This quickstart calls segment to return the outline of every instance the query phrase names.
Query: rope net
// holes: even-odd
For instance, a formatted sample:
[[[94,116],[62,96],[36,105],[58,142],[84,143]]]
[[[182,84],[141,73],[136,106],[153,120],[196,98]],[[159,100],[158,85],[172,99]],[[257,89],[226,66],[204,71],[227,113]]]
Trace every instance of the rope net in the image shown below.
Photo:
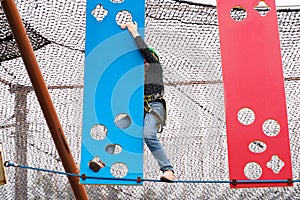
[[[168,105],[168,118],[167,125],[159,137],[176,170],[177,180],[228,180],[228,169],[224,101],[217,16],[216,7],[177,0],[146,0],[146,27],[145,38],[147,43],[158,50],[164,69],[165,95]],[[85,24],[85,1],[77,0],[31,0],[27,1],[15,0],[31,41],[42,72],[75,160],[79,164],[80,160],[82,113]],[[0,142],[3,143],[5,159],[25,165],[54,170],[64,171],[53,141],[40,107],[6,19],[5,15],[0,13],[0,97]],[[229,198],[234,199],[300,199],[299,184],[295,183],[293,187],[283,187],[247,189],[230,189],[228,184],[162,183],[145,182],[142,187],[130,186],[108,186],[104,187],[86,186],[90,199],[225,199]],[[298,132],[300,128],[299,118],[300,108],[300,9],[277,9],[286,91],[293,172],[293,179],[300,179],[299,157],[300,139]],[[0,187],[1,199],[75,199],[66,176],[16,168],[6,168],[9,183]],[[144,163],[144,179],[158,179],[160,175],[158,165],[147,148],[145,146]]]

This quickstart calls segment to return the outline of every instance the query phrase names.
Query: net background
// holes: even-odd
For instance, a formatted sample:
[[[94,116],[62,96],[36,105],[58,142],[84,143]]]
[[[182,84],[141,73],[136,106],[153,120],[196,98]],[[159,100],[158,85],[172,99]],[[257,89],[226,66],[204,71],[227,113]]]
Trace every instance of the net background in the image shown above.
[[[146,42],[158,51],[164,68],[165,96],[168,103],[168,121],[163,133],[159,137],[175,168],[177,179],[182,180],[228,180],[226,132],[221,65],[216,7],[184,1],[168,0],[147,0],[146,11]],[[51,0],[47,1],[35,0],[24,1],[18,0],[16,2],[34,48],[43,75],[76,162],[80,162],[81,123],[82,111],[83,79],[85,28],[85,1],[77,0]],[[3,143],[5,159],[26,165],[48,169],[64,171],[24,65],[12,37],[4,13],[0,15],[0,64],[0,142]],[[86,186],[90,199],[237,199],[300,199],[299,184],[295,183],[293,187],[281,187],[231,190],[228,184],[202,184],[180,183],[173,184],[145,182],[142,187],[130,186]],[[300,179],[299,158],[298,154],[300,141],[298,134],[300,113],[300,87],[299,83],[300,71],[300,9],[279,9],[278,17],[285,82],[294,179]],[[1,199],[74,199],[73,193],[65,176],[23,169],[7,168],[8,184],[0,187]],[[145,149],[144,160],[144,178],[157,179],[160,173],[156,162],[146,147]]]

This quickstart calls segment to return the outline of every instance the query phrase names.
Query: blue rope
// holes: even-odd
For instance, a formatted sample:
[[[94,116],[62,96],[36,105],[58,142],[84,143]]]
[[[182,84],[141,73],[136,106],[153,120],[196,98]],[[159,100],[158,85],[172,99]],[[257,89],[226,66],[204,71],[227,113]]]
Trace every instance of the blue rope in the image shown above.
[[[32,167],[19,164],[15,164],[11,162],[7,161],[4,164],[5,167],[17,167],[25,169],[29,169],[33,170],[46,172],[58,174],[70,176],[79,177],[81,176],[78,174],[69,173],[63,172],[58,171],[50,170],[39,168]]]
[[[77,174],[58,171],[39,168],[27,166],[19,164],[15,164],[11,162],[7,161],[4,164],[5,167],[18,167],[20,168],[33,170],[45,172],[58,174],[70,176],[74,177],[78,177],[84,179],[97,179],[106,180],[127,181],[148,182],[162,182],[162,181],[154,179],[141,179],[143,178],[138,179],[118,178],[100,177],[88,176]],[[222,183],[230,184],[234,184],[257,183],[293,183],[300,182],[300,179],[296,180],[288,179],[286,180],[175,180],[171,182],[174,183],[205,183],[203,184],[212,183],[217,183],[224,184]]]

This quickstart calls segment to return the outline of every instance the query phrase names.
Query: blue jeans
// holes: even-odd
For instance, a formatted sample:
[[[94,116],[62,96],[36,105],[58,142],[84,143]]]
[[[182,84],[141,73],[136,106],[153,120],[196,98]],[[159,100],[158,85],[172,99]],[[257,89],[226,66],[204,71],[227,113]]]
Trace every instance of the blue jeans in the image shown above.
[[[165,151],[158,138],[157,139],[157,134],[159,127],[157,124],[158,122],[154,115],[146,112],[145,116],[144,121],[144,139],[147,146],[158,163],[159,166],[161,171],[171,170],[174,171],[174,170],[167,156]],[[166,113],[162,103],[160,102],[151,102],[150,105],[153,110],[163,118]],[[124,117],[119,119],[115,122],[118,127],[122,128],[127,127],[131,124],[131,120],[127,117]],[[110,145],[105,149],[107,153],[114,154],[116,145]]]
[[[158,121],[157,120],[152,114],[148,113],[146,113],[144,120],[144,139],[147,146],[158,163],[159,166],[161,171],[170,170],[174,171],[174,170],[167,156],[165,151],[158,138],[157,139],[157,134],[159,127],[160,126],[157,126]],[[166,111],[163,106],[164,105],[160,102],[151,102],[150,105],[153,110],[159,114],[162,118],[166,115]]]

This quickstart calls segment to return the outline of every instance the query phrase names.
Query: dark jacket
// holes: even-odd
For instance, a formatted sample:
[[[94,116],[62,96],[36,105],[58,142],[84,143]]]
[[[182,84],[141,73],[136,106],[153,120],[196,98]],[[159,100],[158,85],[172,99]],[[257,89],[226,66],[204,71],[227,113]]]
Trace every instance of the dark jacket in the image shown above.
[[[159,93],[159,94],[163,95],[164,91],[163,80],[163,72],[162,67],[158,59],[154,56],[152,51],[150,50],[149,49],[147,45],[141,37],[142,36],[138,36],[134,38],[134,39],[139,50],[143,56],[144,58],[150,66],[146,73],[144,83],[144,95],[146,96]]]

